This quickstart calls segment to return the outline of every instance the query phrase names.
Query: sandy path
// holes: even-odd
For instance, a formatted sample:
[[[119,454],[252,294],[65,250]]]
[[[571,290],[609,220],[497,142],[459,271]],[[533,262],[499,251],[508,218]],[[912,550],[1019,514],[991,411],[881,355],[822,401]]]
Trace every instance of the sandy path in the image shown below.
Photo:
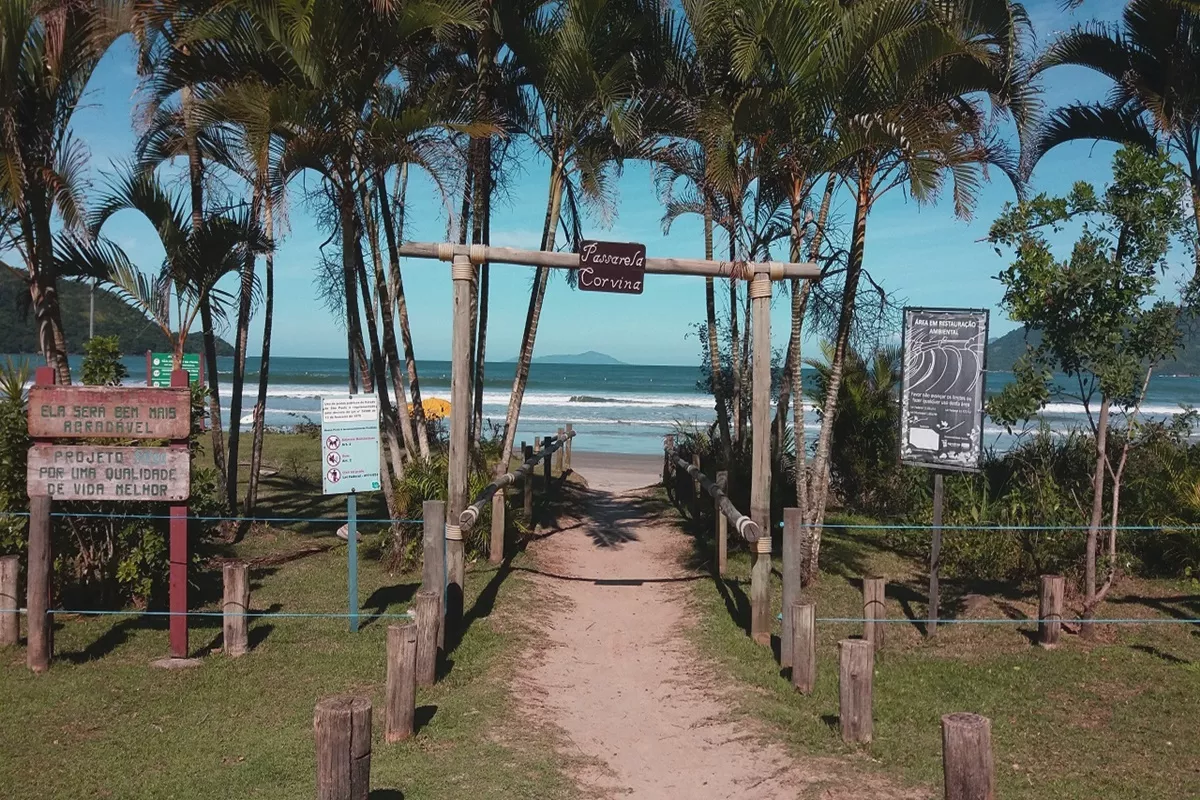
[[[778,745],[764,744],[746,724],[732,721],[710,666],[701,663],[684,633],[688,623],[687,575],[679,565],[688,541],[669,523],[656,521],[654,504],[637,493],[618,495],[593,489],[584,522],[569,520],[529,547],[541,574],[536,575],[548,611],[549,646],[532,657],[529,694],[541,699],[540,720],[558,725],[587,763],[576,776],[582,787],[603,796],[700,799],[745,796],[761,800],[806,797],[836,798],[899,797],[884,786],[858,778],[843,784],[839,760],[825,758],[796,762]]]

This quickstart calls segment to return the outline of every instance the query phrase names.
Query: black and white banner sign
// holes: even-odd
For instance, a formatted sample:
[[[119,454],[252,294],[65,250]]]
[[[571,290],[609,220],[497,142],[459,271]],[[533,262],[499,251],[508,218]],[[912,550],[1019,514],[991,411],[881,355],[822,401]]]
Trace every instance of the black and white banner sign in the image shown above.
[[[904,311],[904,348],[901,399],[901,463],[962,471],[979,470],[982,454],[985,357],[989,316],[987,310],[909,308]]]

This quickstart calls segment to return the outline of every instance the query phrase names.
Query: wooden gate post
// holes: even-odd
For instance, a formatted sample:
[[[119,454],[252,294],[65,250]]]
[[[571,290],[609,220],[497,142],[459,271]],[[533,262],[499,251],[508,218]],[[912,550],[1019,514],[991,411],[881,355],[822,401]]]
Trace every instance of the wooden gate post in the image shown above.
[[[995,800],[994,764],[991,743],[990,722],[988,718],[972,713],[958,712],[941,717],[942,727],[944,784],[945,800]]]
[[[1041,575],[1041,581],[1038,620],[1038,644],[1045,648],[1052,648],[1057,645],[1060,633],[1063,609],[1064,589],[1065,582],[1063,576],[1057,575]]]
[[[882,621],[887,619],[885,600],[885,592],[886,580],[881,577],[863,577],[863,597],[864,639],[872,643],[875,651],[881,650],[884,645],[886,623]]]
[[[464,593],[465,556],[461,529],[458,522],[468,503],[469,441],[469,426],[471,414],[470,356],[471,340],[471,315],[474,301],[475,271],[471,258],[465,255],[454,255],[452,260],[453,300],[453,320],[449,465],[447,507],[447,523],[445,527],[447,576],[445,600],[446,636],[448,640],[456,637],[461,633]]]
[[[385,723],[385,738],[388,743],[400,741],[411,736],[414,731],[416,674],[418,635],[416,622],[390,625],[387,632],[386,706]]]
[[[560,445],[556,453],[555,463],[560,475],[565,471],[565,444],[564,440],[565,432],[565,428],[561,427],[556,431],[558,435],[555,441]]]
[[[549,497],[552,484],[552,456],[549,451],[553,441],[553,437],[549,436],[545,436],[542,441],[542,445],[544,474],[544,499]]]
[[[724,575],[727,569],[727,547],[728,535],[727,520],[721,508],[720,499],[715,499],[714,506],[716,537],[716,562],[717,576],[720,577]],[[728,472],[723,470],[716,473],[716,485],[722,494],[728,493]]]
[[[223,653],[233,657],[244,655],[248,650],[248,618],[250,590],[247,564],[243,562],[226,562],[223,566]]]
[[[801,510],[797,508],[785,508],[783,520],[782,563],[781,567],[782,579],[782,607],[780,665],[785,668],[793,666],[793,640],[794,632],[792,616],[790,610],[795,602],[799,600],[803,520]]]
[[[500,488],[491,497],[491,522],[489,552],[489,563],[498,564],[503,560],[505,543],[505,532],[506,522],[505,518],[506,508],[504,488]]]
[[[839,641],[839,718],[842,740],[847,743],[868,743],[872,740],[873,728],[873,672],[874,652],[871,642],[864,640],[852,639]]]
[[[564,445],[565,453],[565,468],[568,472],[572,470],[572,465],[573,423],[566,423],[566,430],[567,438]]]
[[[533,470],[531,469],[522,480],[523,484],[523,512],[527,522],[532,526],[533,492]],[[522,442],[521,446],[522,452],[522,462],[524,463],[533,458],[533,447]]]
[[[792,623],[792,646],[791,671],[792,683],[796,690],[804,694],[810,694],[815,686],[816,672],[815,619],[815,605],[811,603],[804,603],[797,601],[790,606],[790,616]]]
[[[751,431],[752,435],[751,518],[759,526],[760,536],[756,543],[752,577],[751,600],[752,609],[751,636],[761,644],[770,644],[770,589],[772,529],[771,522],[770,400],[771,375],[770,320],[771,282],[768,275],[758,272],[750,283],[748,292],[752,307],[752,334],[753,338]]]
[[[335,696],[322,699],[317,703],[314,716],[316,755],[317,800],[367,800],[369,794],[371,751],[372,706],[369,698],[353,696]]]
[[[438,500],[425,500],[423,504],[423,552],[422,589],[433,592],[436,596],[436,616],[437,642],[438,646],[444,646],[445,629],[444,606],[446,577],[445,502]]]
[[[13,646],[19,643],[19,606],[18,593],[19,571],[19,556],[14,555],[0,557],[0,647]]]

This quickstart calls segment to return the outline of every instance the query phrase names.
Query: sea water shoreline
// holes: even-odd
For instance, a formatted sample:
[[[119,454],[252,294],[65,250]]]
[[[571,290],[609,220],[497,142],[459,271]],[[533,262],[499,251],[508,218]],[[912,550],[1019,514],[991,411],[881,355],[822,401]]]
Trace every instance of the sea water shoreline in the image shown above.
[[[662,437],[682,427],[703,431],[710,427],[715,416],[712,397],[697,388],[703,376],[698,367],[678,366],[546,364],[541,362],[533,364],[515,440],[532,443],[569,422],[577,430],[576,451],[652,456],[661,453]],[[346,396],[348,379],[346,359],[274,357],[271,364],[271,381],[267,391],[266,424],[273,429],[289,429],[301,424],[319,424],[322,397]],[[1164,376],[1154,378],[1142,413],[1149,419],[1166,419],[1200,397],[1200,378]],[[503,424],[515,369],[512,361],[487,364],[483,396],[484,423],[494,428]],[[1060,399],[1047,406],[1040,418],[1059,434],[1088,425],[1084,407],[1078,403]],[[446,361],[418,361],[422,397],[449,400],[450,363]],[[243,424],[249,425],[257,394],[257,359],[250,358],[243,395]],[[985,426],[985,448],[1007,450],[1018,438],[987,419]],[[219,358],[221,404],[228,410],[231,388],[232,358]],[[145,357],[132,356],[123,360],[129,373],[126,383],[133,385],[146,381]],[[1008,373],[988,373],[988,393],[994,393],[1012,380]],[[817,430],[820,422],[810,406],[805,415],[805,429],[811,434]],[[78,374],[80,358],[71,357],[72,369]]]

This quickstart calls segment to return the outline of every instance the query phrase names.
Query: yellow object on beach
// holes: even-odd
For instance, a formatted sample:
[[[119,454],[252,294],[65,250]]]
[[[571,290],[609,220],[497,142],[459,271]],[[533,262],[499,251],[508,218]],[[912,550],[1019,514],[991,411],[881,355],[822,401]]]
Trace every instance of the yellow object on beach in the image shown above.
[[[450,412],[451,406],[449,402],[443,399],[437,397],[425,399],[421,403],[426,418],[432,419],[439,418],[444,418],[448,416]],[[410,414],[413,412],[413,404],[409,403],[408,407]]]

